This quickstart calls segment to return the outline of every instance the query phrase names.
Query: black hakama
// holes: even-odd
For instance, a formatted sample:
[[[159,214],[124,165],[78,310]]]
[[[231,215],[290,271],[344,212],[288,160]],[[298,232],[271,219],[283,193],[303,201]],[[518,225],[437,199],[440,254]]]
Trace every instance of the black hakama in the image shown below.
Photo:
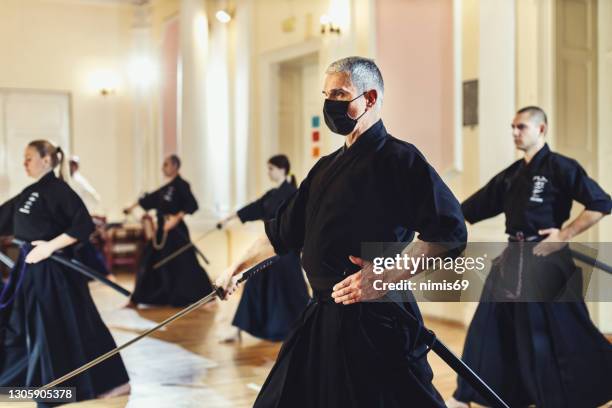
[[[533,247],[543,238],[538,236],[538,230],[552,227],[559,228],[569,217],[572,200],[576,199],[590,210],[610,213],[610,198],[584,171],[576,162],[552,152],[545,145],[528,164],[521,159],[496,176],[484,187],[464,202],[462,207],[467,221],[474,223],[504,212],[506,216],[506,230],[513,241],[524,239],[534,242],[512,242],[495,262],[487,279],[481,300],[468,331],[463,356],[465,362],[512,407],[522,408],[534,404],[539,408],[594,408],[612,400],[612,346],[593,324],[581,295],[582,278],[574,263],[567,247],[544,257],[533,256]],[[458,401],[487,403],[460,377],[454,396]]]
[[[191,192],[189,184],[178,175],[173,180],[156,191],[146,195],[139,200],[139,204],[146,210],[157,209],[157,230],[155,239],[160,244],[164,244],[160,249],[156,249],[151,241],[144,249],[137,276],[136,283],[131,300],[137,304],[169,305],[179,307],[184,306],[196,301],[212,292],[212,284],[205,270],[200,266],[194,248],[190,248],[159,268],[153,269],[155,264],[190,242],[189,231],[186,224],[182,221],[178,223],[176,227],[169,231],[164,243],[163,234],[164,216],[182,212],[190,215],[198,209],[197,201]]]
[[[320,408],[325,407],[443,407],[444,403],[431,383],[432,373],[419,334],[424,326],[416,303],[397,304],[391,303],[359,303],[347,306],[334,303],[330,296],[334,284],[344,279],[354,269],[348,255],[360,256],[362,242],[395,242],[404,240],[418,230],[420,239],[432,242],[465,242],[467,235],[459,204],[435,171],[413,145],[398,140],[388,134],[380,120],[357,139],[350,148],[343,148],[317,162],[294,196],[280,207],[276,218],[266,223],[266,232],[278,254],[302,249],[302,263],[315,293],[315,299],[310,303],[296,327],[289,335],[255,403],[255,408],[288,407]],[[407,312],[416,318],[413,325],[402,315]]]
[[[89,241],[87,242],[77,244],[74,250],[74,259],[100,273],[101,275],[106,276],[110,275],[111,273],[107,267],[105,259],[103,254]]]
[[[307,288],[303,275],[299,255],[295,252],[291,252],[283,256],[264,273],[255,275],[246,282],[242,296],[232,323],[236,327],[256,337],[272,341],[283,341],[304,310],[309,300]],[[291,184],[285,181],[278,188],[270,190],[262,197],[239,210],[237,214],[242,222],[271,219],[282,202],[292,196],[297,189]]]
[[[298,408],[333,407],[444,407],[441,397],[432,385],[433,373],[425,357],[419,357],[418,339],[419,325],[410,325],[403,319],[395,304],[385,303],[359,303],[347,306],[335,303],[330,296],[331,291],[316,291],[313,298],[299,322],[281,348],[276,363],[263,386],[262,390],[255,403],[254,407],[294,407]],[[419,312],[416,307],[409,312]]]
[[[24,259],[30,248],[29,244],[25,244],[0,301],[3,305],[0,315],[5,323],[3,341],[0,354],[0,386],[40,387],[79,367],[117,346],[103,322],[91,297],[85,277],[49,259],[33,264],[25,264]],[[23,241],[49,240],[63,233],[83,241],[87,239],[93,230],[91,219],[80,198],[51,172],[24,190],[21,194],[0,207],[0,234],[13,234]],[[64,383],[65,387],[76,387],[76,397],[78,401],[94,398],[129,381],[128,376],[120,356],[116,356]],[[73,253],[70,247],[63,250],[64,256],[71,257]]]

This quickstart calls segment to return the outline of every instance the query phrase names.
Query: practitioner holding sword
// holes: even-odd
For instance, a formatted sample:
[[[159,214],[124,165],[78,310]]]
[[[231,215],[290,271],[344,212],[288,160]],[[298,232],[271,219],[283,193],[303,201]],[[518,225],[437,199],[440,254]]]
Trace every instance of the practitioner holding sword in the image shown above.
[[[135,307],[139,304],[182,306],[192,303],[212,290],[212,286],[208,275],[198,262],[195,249],[191,247],[156,269],[156,264],[190,242],[189,231],[183,219],[185,215],[194,213],[198,208],[198,204],[191,191],[189,183],[182,178],[179,173],[181,162],[178,156],[170,155],[164,160],[162,171],[169,182],[153,192],[146,194],[134,204],[123,211],[127,214],[139,205],[146,210],[155,209],[157,213],[157,228],[151,241],[146,247],[139,267],[135,289],[128,307]]]
[[[11,277],[0,296],[0,329],[4,334],[0,349],[0,387],[37,387],[45,384],[56,376],[69,372],[95,356],[112,349],[116,346],[91,297],[85,277],[68,267],[50,259],[53,253],[61,249],[69,256],[76,242],[87,240],[94,228],[90,215],[82,201],[63,179],[65,173],[62,168],[64,161],[64,151],[45,140],[36,140],[26,146],[24,164],[27,174],[37,180],[21,193],[0,206],[0,235],[13,235],[19,240],[24,241],[19,258],[11,272]],[[99,367],[75,377],[65,385],[76,388],[76,400],[82,400],[130,393],[129,379],[121,358],[117,355]],[[60,166],[59,178],[52,171]]]

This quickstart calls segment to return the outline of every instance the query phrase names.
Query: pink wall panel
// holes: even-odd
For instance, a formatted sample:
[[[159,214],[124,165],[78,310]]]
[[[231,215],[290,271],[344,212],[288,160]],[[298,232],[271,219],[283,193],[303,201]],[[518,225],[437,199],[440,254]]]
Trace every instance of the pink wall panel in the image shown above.
[[[383,117],[388,131],[397,137],[415,144],[425,155],[439,173],[452,168],[453,148],[453,53],[452,0],[377,0],[377,61],[382,71],[385,82],[385,97],[383,109]]]
[[[162,141],[163,157],[177,152],[178,145],[177,138],[177,78],[179,55],[179,18],[174,18],[166,23],[163,35],[161,55],[161,95],[162,99],[161,103],[162,113]]]

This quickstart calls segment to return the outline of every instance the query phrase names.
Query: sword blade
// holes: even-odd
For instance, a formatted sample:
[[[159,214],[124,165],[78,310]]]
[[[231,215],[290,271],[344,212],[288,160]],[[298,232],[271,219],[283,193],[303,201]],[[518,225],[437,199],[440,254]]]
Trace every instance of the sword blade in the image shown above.
[[[41,387],[42,391],[56,386],[66,381],[96,365],[112,357],[117,354],[122,350],[133,344],[152,333],[167,325],[207,303],[218,296],[217,291],[213,291],[208,295],[166,319],[154,327],[144,332],[132,339],[110,351],[100,356],[78,368],[55,380]]]
[[[51,259],[65,266],[90,278],[98,281],[115,290],[123,295],[129,297],[131,296],[131,292],[105,277],[97,271],[82,263],[74,259],[69,259],[57,254],[52,254],[50,258]],[[13,239],[12,242],[19,246],[23,245],[25,241],[17,239]]]
[[[0,262],[1,262],[10,269],[13,269],[15,265],[15,264],[12,259],[3,253],[0,252]]]
[[[94,366],[110,358],[129,346],[133,344],[152,333],[180,318],[212,300],[216,297],[223,298],[225,294],[222,288],[216,287],[211,293],[166,319],[154,327],[149,329],[132,339],[123,344],[59,378],[43,386],[39,389],[45,390],[56,386],[68,380]],[[261,271],[267,268],[279,259],[279,256],[274,256],[259,263],[242,274],[237,283],[241,283],[245,281],[256,273]]]
[[[197,251],[199,250],[195,247],[195,243],[205,238],[205,237],[218,230],[216,226],[215,228],[209,230],[195,240],[188,243],[179,248],[175,251],[153,265],[154,270],[159,268],[178,256],[193,247]],[[200,254],[208,265],[209,263],[205,256],[200,252]]]

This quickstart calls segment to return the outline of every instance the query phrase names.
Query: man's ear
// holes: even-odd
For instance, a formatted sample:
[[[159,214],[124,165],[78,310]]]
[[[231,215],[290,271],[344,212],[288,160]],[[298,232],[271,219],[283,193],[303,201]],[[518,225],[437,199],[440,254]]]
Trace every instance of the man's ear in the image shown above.
[[[365,96],[367,107],[370,108],[374,107],[377,101],[378,97],[377,92],[375,89],[371,89],[365,93]]]
[[[546,135],[547,131],[547,124],[543,123],[541,123],[539,127],[540,127],[540,133],[544,136]]]

